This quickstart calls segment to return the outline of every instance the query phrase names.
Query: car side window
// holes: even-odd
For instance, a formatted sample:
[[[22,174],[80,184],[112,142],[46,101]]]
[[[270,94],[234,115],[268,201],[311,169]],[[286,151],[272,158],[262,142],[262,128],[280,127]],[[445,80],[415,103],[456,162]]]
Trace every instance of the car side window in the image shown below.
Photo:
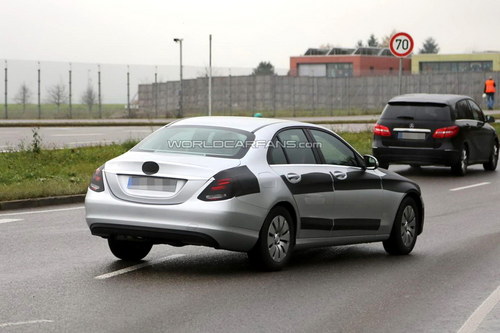
[[[472,111],[473,119],[481,121],[485,121],[484,115],[481,109],[474,101],[470,100],[468,100],[468,102]]]
[[[275,140],[272,145],[270,145],[269,149],[268,160],[269,164],[273,165],[274,164],[287,164],[287,160],[285,155],[283,149],[282,145],[280,145],[278,140]]]
[[[455,112],[455,117],[457,120],[460,119],[473,119],[473,118],[469,105],[466,100],[462,100],[456,103]]]
[[[279,150],[281,149],[285,157],[288,164],[316,164],[316,160],[310,144],[303,130],[301,129],[290,129],[282,131],[278,135],[276,144],[272,147],[271,156],[276,156],[277,160],[280,160],[279,154],[280,156]]]
[[[349,166],[356,166],[358,165],[355,153],[349,148],[346,144],[336,137],[328,133],[318,130],[310,130],[311,133],[317,144],[317,148],[321,151],[326,163],[329,164]]]

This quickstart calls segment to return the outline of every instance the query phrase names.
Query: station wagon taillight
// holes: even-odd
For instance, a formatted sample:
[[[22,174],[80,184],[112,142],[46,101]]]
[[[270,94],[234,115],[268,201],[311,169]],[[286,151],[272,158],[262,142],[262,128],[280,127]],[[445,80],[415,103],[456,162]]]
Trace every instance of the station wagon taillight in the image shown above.
[[[391,136],[391,132],[389,128],[385,126],[378,124],[376,124],[373,129],[374,136],[375,135],[388,137],[389,136]]]
[[[459,129],[461,129],[457,126],[451,126],[449,127],[439,128],[435,130],[435,131],[433,134],[433,138],[452,138],[459,134]]]

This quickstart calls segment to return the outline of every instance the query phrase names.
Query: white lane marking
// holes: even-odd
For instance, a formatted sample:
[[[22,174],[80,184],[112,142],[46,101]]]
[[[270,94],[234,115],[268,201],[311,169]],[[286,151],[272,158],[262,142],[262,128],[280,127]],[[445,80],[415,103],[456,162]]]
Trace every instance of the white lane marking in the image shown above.
[[[52,323],[55,321],[51,320],[42,319],[40,320],[35,320],[19,322],[12,322],[4,323],[0,323],[0,328],[8,327],[13,326],[26,325],[30,324],[47,323]]]
[[[162,262],[174,259],[185,256],[185,254],[176,254],[174,255],[173,255],[156,260],[139,264],[122,269],[116,271],[101,275],[95,277],[95,279],[101,280],[103,279],[107,279],[113,277],[131,272],[149,266]]]
[[[0,219],[0,224],[10,223],[12,222],[23,221],[23,219]]]
[[[55,137],[73,137],[84,136],[88,136],[105,135],[102,133],[85,133],[83,134],[54,134],[50,136]]]
[[[485,318],[493,309],[500,301],[500,286],[498,286],[496,290],[479,306],[458,331],[457,333],[464,333],[475,332]]]
[[[466,189],[468,189],[481,186],[488,185],[492,183],[490,182],[484,182],[480,183],[467,186],[459,187],[451,189],[449,190],[452,191],[458,191]]]
[[[42,213],[48,213],[57,212],[74,210],[83,209],[86,207],[82,206],[81,207],[65,208],[59,209],[41,210],[24,212],[16,213],[12,213],[0,214],[0,218],[6,216],[13,216],[26,215]]]

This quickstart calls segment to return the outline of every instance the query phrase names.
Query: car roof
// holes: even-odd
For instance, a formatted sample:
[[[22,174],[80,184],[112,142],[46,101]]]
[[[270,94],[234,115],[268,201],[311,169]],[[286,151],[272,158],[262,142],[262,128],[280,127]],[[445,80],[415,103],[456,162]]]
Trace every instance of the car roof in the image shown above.
[[[208,126],[225,127],[243,130],[245,131],[252,132],[260,128],[270,125],[280,123],[284,125],[304,125],[303,123],[295,121],[270,118],[249,117],[231,116],[206,116],[204,117],[195,117],[182,119],[174,122],[169,126],[191,125]]]
[[[464,99],[472,99],[468,96],[463,95],[447,94],[429,94],[420,93],[416,94],[406,94],[394,97],[388,103],[408,102],[421,103],[434,103],[441,104],[454,105],[458,101]]]

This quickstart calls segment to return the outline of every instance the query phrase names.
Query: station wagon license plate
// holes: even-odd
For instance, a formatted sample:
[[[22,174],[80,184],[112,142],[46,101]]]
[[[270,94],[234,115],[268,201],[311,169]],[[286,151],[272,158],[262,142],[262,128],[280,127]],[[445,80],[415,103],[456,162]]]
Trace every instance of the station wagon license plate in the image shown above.
[[[127,187],[128,189],[137,190],[159,191],[168,192],[175,192],[177,183],[177,179],[164,178],[152,177],[134,176],[130,176],[128,182]]]
[[[398,139],[411,140],[425,140],[426,136],[426,133],[414,132],[399,132],[398,135]]]

